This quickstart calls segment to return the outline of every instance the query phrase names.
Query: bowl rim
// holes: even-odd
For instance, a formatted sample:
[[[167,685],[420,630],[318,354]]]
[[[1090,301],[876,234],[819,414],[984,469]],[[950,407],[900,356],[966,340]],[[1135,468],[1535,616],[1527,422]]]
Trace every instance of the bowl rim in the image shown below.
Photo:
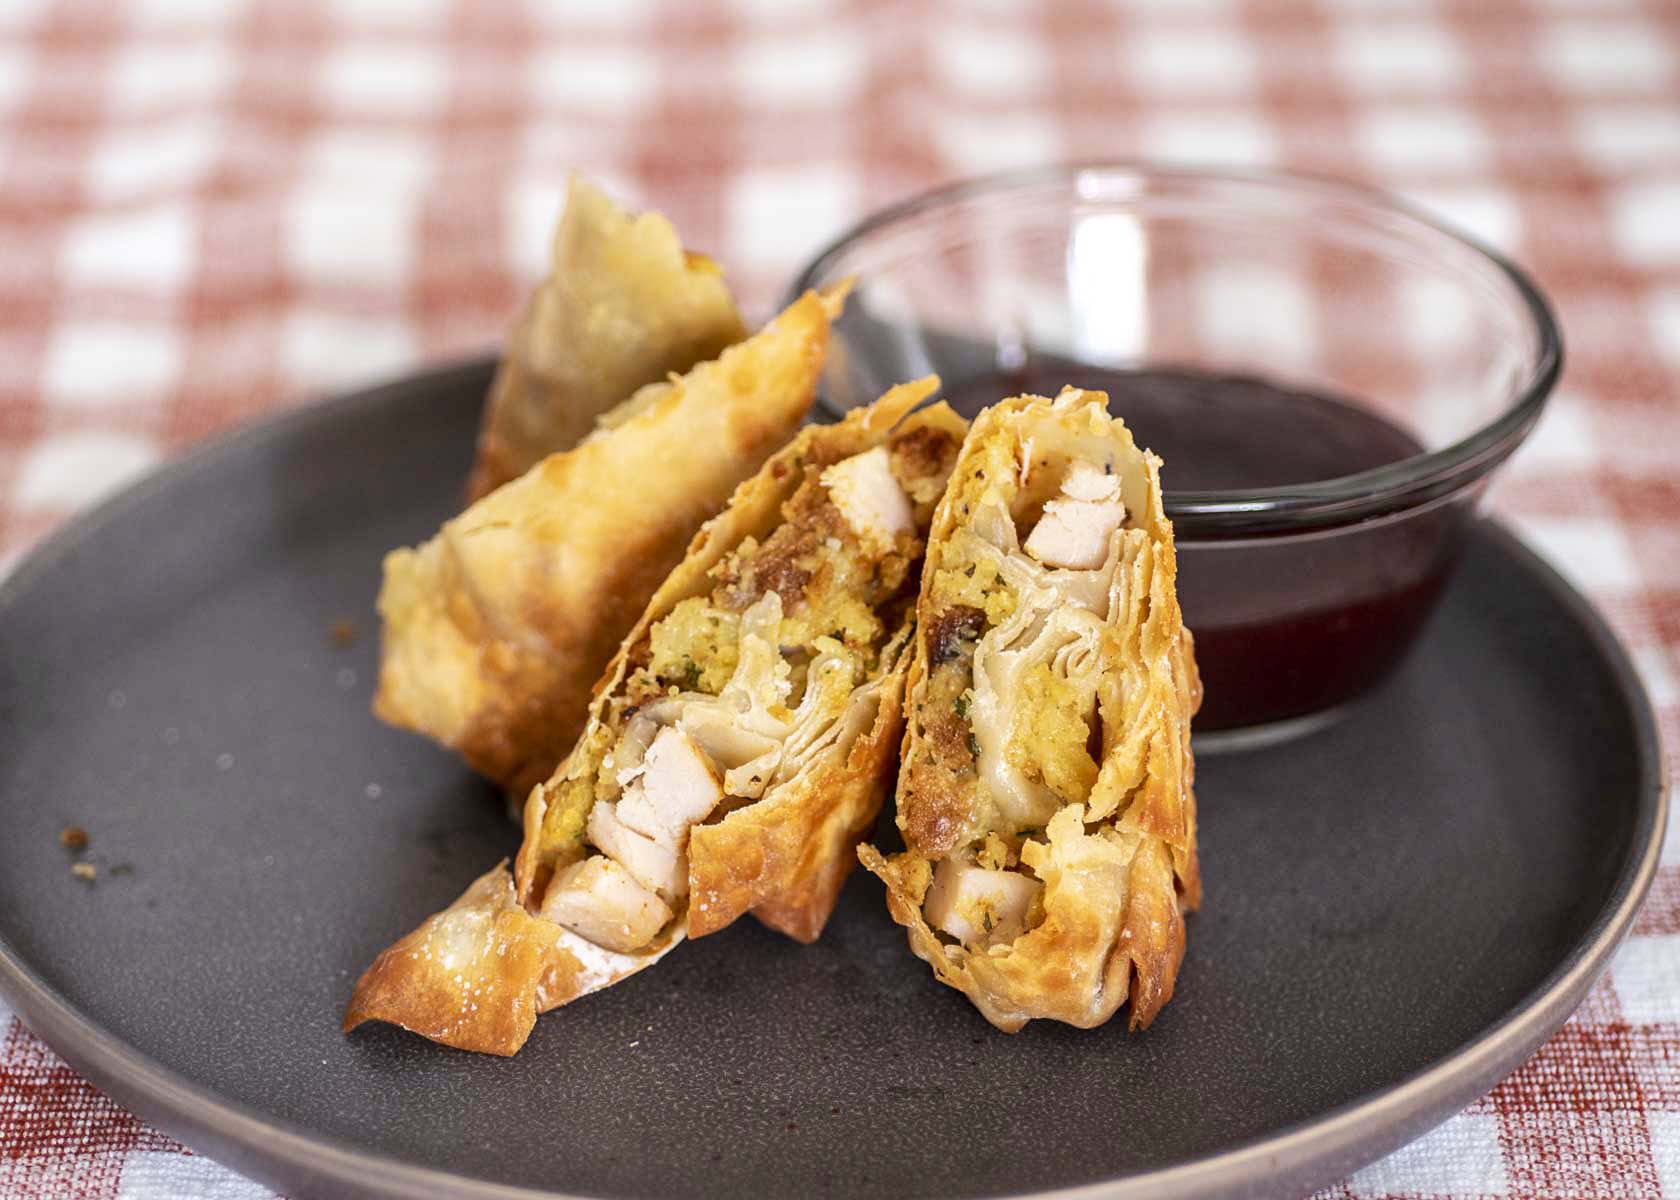
[[[1095,158],[1074,159],[971,176],[920,191],[868,214],[825,244],[798,273],[783,302],[787,304],[825,279],[836,261],[854,245],[911,218],[978,198],[1003,196],[1060,182],[1077,191],[1094,174],[1144,185],[1153,182],[1241,186],[1332,200],[1382,213],[1427,234],[1446,238],[1485,262],[1510,286],[1530,323],[1535,350],[1511,403],[1456,442],[1381,467],[1303,484],[1253,489],[1164,491],[1166,512],[1182,533],[1213,536],[1284,534],[1347,524],[1410,509],[1474,485],[1513,453],[1538,419],[1561,374],[1564,357],[1563,337],[1550,301],[1529,274],[1506,255],[1428,211],[1384,189],[1333,176],[1301,171]]]

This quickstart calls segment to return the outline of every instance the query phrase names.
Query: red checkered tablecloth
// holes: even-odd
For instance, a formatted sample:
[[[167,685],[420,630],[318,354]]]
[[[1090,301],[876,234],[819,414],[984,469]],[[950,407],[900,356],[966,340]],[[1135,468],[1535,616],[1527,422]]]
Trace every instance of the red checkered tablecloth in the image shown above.
[[[954,175],[1069,156],[1144,156],[1287,166],[1346,175],[1407,193],[1523,260],[1555,297],[1570,344],[1570,368],[1540,431],[1495,487],[1489,502],[1590,594],[1625,640],[1651,689],[1669,745],[1680,745],[1680,12],[1675,0],[1137,0],[1117,4],[743,0],[729,6],[617,0],[525,5],[464,0],[135,0],[80,4],[0,2],[0,553],[7,564],[69,514],[202,437],[311,396],[495,344],[541,265],[567,170],[581,168],[630,201],[657,206],[726,265],[753,312],[763,314],[810,250],[868,209]],[[1680,836],[1672,835],[1652,899],[1610,973],[1571,1022],[1518,1073],[1435,1132],[1323,1194],[1335,1197],[1680,1197]],[[0,1008],[0,1197],[256,1198],[270,1193],[185,1150],[105,1099]]]

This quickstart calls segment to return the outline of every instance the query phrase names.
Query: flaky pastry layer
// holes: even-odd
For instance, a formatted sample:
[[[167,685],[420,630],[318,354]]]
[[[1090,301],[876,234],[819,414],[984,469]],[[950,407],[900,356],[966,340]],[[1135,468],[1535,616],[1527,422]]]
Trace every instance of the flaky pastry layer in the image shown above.
[[[592,185],[574,175],[552,245],[550,269],[520,314],[489,396],[468,492],[469,502],[518,477],[552,453],[573,448],[594,428],[596,419],[640,389],[716,356],[747,334],[718,266],[706,257],[685,252],[671,223],[658,213],[628,214]]]
[[[1070,389],[1054,400],[1026,395],[1001,402],[975,420],[933,522],[921,585],[897,803],[906,852],[888,857],[865,845],[860,857],[887,885],[890,911],[940,980],[964,992],[992,1023],[1011,1032],[1037,1017],[1088,1027],[1107,1021],[1129,998],[1131,1027],[1146,1027],[1170,997],[1185,945],[1183,913],[1200,903],[1190,721],[1201,697],[1191,641],[1177,606],[1172,528],[1163,511],[1158,458],[1136,446],[1122,423],[1108,416],[1106,395]]]

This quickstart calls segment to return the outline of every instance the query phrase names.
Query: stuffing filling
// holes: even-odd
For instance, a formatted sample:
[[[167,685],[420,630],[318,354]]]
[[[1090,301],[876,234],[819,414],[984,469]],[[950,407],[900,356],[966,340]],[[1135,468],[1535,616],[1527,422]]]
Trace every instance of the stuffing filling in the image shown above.
[[[1103,671],[1103,643],[1128,515],[1107,445],[1074,437],[1036,454],[1029,443],[1014,461],[985,462],[1004,453],[999,447],[984,448],[978,470],[952,483],[958,522],[929,586],[928,675],[921,715],[929,759],[911,786],[941,788],[959,802],[948,807],[973,814],[949,853],[935,862],[922,907],[930,926],[972,950],[999,952],[1043,919],[1044,884],[1034,866],[1048,861],[1045,828],[1058,812],[1089,799],[1104,744],[1097,694]],[[1008,498],[982,481],[1012,477],[1017,485]]]
[[[844,750],[866,730],[878,703],[880,656],[914,598],[912,573],[932,502],[944,479],[930,489],[927,471],[947,470],[958,446],[949,434],[940,454],[924,454],[927,429],[915,426],[881,446],[828,465],[798,464],[805,478],[782,508],[782,523],[762,541],[747,539],[712,570],[710,593],[685,599],[653,625],[631,654],[630,669],[594,746],[596,770],[568,784],[573,792],[546,813],[552,833],[579,841],[579,855],[554,873],[543,895],[540,914],[608,949],[629,953],[647,947],[684,908],[689,886],[686,851],[690,829],[761,798],[830,749]]]

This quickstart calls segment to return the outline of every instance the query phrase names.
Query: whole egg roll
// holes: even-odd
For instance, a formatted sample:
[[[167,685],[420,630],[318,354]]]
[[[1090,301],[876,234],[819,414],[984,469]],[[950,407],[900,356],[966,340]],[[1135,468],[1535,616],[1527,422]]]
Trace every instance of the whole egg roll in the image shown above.
[[[804,295],[756,334],[679,377],[643,388],[604,418],[598,430],[575,449],[551,455],[522,476],[475,503],[422,546],[388,554],[378,606],[383,623],[382,659],[374,712],[387,722],[425,735],[458,751],[473,768],[520,798],[550,774],[582,729],[591,687],[655,589],[678,562],[693,534],[799,425],[812,401],[829,339],[830,324],[843,304],[844,289]]]
[[[489,396],[467,495],[472,502],[523,474],[553,452],[570,449],[591,432],[598,417],[643,387],[715,357],[747,334],[719,268],[706,256],[685,252],[671,223],[658,213],[630,214],[585,180],[573,176],[552,247],[550,269],[520,314]]]
[[[1011,1033],[1036,1017],[1087,1027],[1105,1023],[1129,998],[1131,1027],[1146,1027],[1171,996],[1186,942],[1183,913],[1200,903],[1190,721],[1201,697],[1193,650],[1176,598],[1173,529],[1164,514],[1157,456],[1137,448],[1122,422],[1109,416],[1104,393],[1067,389],[1055,400],[1027,395],[999,403],[976,418],[932,525],[919,598],[896,819],[907,849],[889,858],[865,845],[859,856],[887,884],[889,911],[942,982],[963,991],[991,1023]]]
[[[511,1055],[522,1045],[539,1013],[600,989],[656,962],[684,937],[712,933],[746,913],[800,941],[818,936],[889,789],[903,724],[902,695],[925,532],[965,434],[965,423],[942,403],[908,416],[938,385],[930,379],[898,387],[837,425],[808,427],[737,489],[728,506],[702,529],[625,640],[594,696],[582,737],[552,777],[532,791],[525,808],[525,836],[511,880],[503,867],[480,879],[460,901],[381,954],[356,987],[344,1026],[382,1019],[459,1048]]]

